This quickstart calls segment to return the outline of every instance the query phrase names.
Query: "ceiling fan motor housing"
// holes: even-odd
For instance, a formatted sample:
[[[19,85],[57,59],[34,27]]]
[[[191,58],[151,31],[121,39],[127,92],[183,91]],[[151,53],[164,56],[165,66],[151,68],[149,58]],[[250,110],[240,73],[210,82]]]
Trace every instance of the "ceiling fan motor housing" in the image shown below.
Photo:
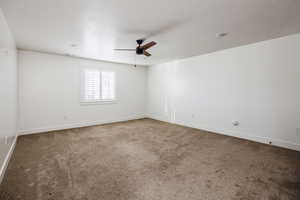
[[[136,49],[136,54],[140,55],[144,53],[143,52],[144,50],[142,48],[138,47]]]
[[[140,45],[145,41],[143,39],[140,39],[136,40],[136,41],[138,45],[138,47],[136,49],[136,54],[140,55],[143,54],[143,50],[144,49],[140,48]]]

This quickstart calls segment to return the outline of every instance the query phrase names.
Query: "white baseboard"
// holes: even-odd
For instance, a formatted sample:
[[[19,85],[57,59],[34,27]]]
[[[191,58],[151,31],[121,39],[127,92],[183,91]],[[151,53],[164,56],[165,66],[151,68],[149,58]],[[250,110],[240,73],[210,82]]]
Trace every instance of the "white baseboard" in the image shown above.
[[[235,132],[231,130],[227,130],[209,127],[202,125],[198,125],[196,126],[191,124],[175,121],[176,122],[171,122],[162,117],[150,115],[146,117],[151,118],[157,120],[166,122],[168,123],[172,123],[184,126],[193,128],[207,131],[219,134],[235,137],[248,140],[266,144],[270,144],[271,141],[271,145],[285,148],[293,150],[300,151],[300,144],[294,143],[289,141],[285,141],[283,140],[259,136]]]
[[[31,129],[25,130],[19,130],[18,133],[20,135],[24,135],[38,133],[53,131],[60,130],[75,128],[85,127],[90,126],[98,125],[110,123],[119,122],[132,120],[141,119],[145,118],[145,115],[135,115],[133,116],[132,116],[121,118],[114,119],[108,120],[95,121],[78,123],[67,124],[54,126],[44,127]]]
[[[165,122],[170,123],[174,123],[172,122],[168,119],[167,118],[167,117],[158,116],[150,114],[146,115],[146,118],[152,119]]]
[[[272,145],[290,149],[298,151],[300,151],[300,144],[295,143],[278,139],[263,137],[254,135],[237,133],[238,132],[234,132],[231,130],[226,130],[215,128],[207,127],[203,125],[198,125],[196,126],[191,124],[176,122],[178,121],[172,122],[165,117],[161,117],[152,115],[136,115],[134,116],[127,117],[111,120],[104,120],[100,121],[88,122],[68,124],[56,126],[47,127],[31,129],[29,130],[21,130],[19,131],[19,135],[23,135],[30,134],[39,133],[58,130],[83,127],[103,124],[117,122],[132,120],[146,118],[144,117],[151,118],[157,120],[189,127],[203,130],[216,133],[219,134],[226,135],[243,139],[245,139],[261,143],[268,144],[272,141]]]
[[[4,162],[1,167],[0,170],[0,185],[2,181],[6,170],[12,154],[14,150],[17,140],[17,137],[19,136],[15,136],[13,141],[7,154],[5,158]]]

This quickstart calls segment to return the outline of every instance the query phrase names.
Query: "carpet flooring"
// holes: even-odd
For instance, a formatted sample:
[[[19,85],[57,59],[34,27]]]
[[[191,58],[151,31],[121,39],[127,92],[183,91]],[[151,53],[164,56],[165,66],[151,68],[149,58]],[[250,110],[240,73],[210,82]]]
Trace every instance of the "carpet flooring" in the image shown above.
[[[15,150],[3,181],[0,187],[0,200],[7,200],[300,200],[300,152],[285,149],[203,131],[149,119],[138,120],[81,128],[72,129],[24,136],[19,137]]]

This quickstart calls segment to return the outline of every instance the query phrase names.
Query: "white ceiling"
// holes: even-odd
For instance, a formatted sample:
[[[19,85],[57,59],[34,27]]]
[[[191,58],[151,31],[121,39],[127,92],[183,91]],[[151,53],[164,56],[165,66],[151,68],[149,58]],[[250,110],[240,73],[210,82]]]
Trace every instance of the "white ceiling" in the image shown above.
[[[177,0],[66,0],[0,0],[0,5],[14,34],[18,48],[61,54],[69,54],[81,57],[126,63],[133,63],[149,65],[211,52],[223,49],[256,42],[300,32],[300,0]],[[117,52],[112,50],[116,48],[135,48],[136,44],[135,40],[144,37],[155,41],[159,44],[148,51],[153,53],[153,57],[135,56],[134,52]],[[215,35],[224,32],[229,33],[227,37],[219,38]],[[72,43],[79,46],[71,47]]]

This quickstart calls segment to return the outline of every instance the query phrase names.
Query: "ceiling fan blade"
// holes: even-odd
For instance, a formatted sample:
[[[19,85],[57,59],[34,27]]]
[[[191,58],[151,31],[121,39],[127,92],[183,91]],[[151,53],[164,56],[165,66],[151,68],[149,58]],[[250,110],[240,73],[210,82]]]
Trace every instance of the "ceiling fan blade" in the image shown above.
[[[148,52],[144,50],[143,53],[145,56],[150,56],[152,55]]]
[[[136,51],[136,49],[114,49],[112,50],[119,51]]]
[[[141,49],[146,50],[157,44],[157,43],[153,41],[151,42],[150,42],[142,46],[141,45]]]

